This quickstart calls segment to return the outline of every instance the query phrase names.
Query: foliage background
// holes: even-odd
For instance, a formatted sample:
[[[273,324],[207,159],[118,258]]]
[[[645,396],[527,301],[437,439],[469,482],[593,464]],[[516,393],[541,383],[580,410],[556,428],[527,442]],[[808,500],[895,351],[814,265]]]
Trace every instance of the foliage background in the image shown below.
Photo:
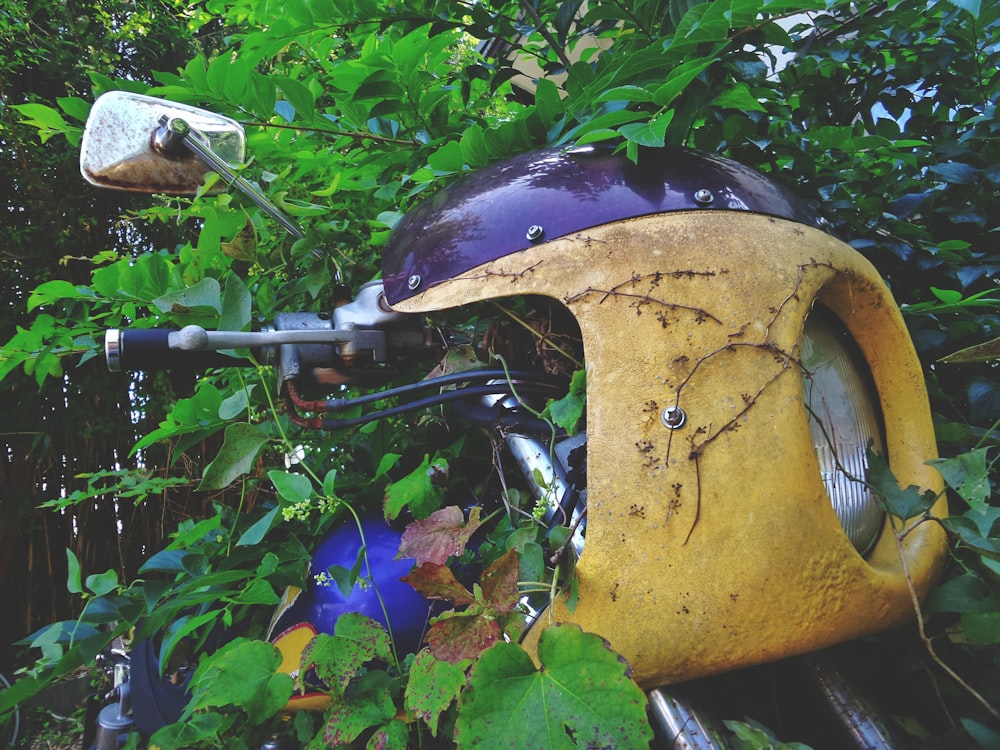
[[[913,707],[906,725],[928,744],[983,741],[1000,688],[995,660],[1000,624],[991,475],[1000,407],[993,347],[945,364],[940,358],[996,340],[1000,160],[996,103],[1000,85],[1000,7],[975,0],[877,2],[714,0],[471,3],[213,0],[133,3],[127,12],[110,2],[18,3],[0,4],[0,127],[5,221],[0,370],[6,401],[0,526],[4,599],[26,603],[3,621],[5,642],[78,613],[79,600],[65,597],[62,583],[78,564],[87,573],[113,569],[116,581],[134,582],[142,560],[161,548],[181,520],[209,518],[238,538],[282,498],[266,475],[289,446],[310,445],[311,456],[325,456],[336,441],[338,458],[316,465],[318,487],[332,464],[338,473],[329,491],[378,503],[388,483],[420,465],[430,447],[454,462],[450,491],[476,493],[475,445],[459,446],[434,420],[408,432],[385,428],[329,438],[301,435],[272,412],[268,375],[110,377],[93,357],[102,329],[118,325],[267,320],[278,310],[327,310],[339,283],[353,289],[377,274],[379,253],[395,217],[461,173],[540,145],[620,139],[630,154],[668,141],[723,153],[793,185],[885,275],[904,311],[926,371],[942,455],[964,457],[954,485],[953,561],[946,584],[928,605],[927,631],[941,656],[983,700],[928,665],[922,690],[939,698]],[[302,223],[309,237],[294,244],[252,206],[229,194],[190,201],[138,201],[88,189],[76,174],[76,148],[89,100],[120,87],[219,111],[245,124],[254,161],[248,174]],[[254,580],[278,589],[329,516],[314,514],[298,527],[275,527],[262,544],[277,555],[273,571],[259,573],[264,548],[202,550],[212,573],[233,572],[234,599],[213,616],[237,620],[268,600]],[[227,489],[197,490],[233,419],[256,448],[250,474]],[[163,301],[188,286],[208,291],[181,315]],[[526,87],[511,62],[529,58],[538,66],[538,82]],[[171,544],[177,549],[200,538],[194,521]],[[55,513],[35,509],[60,496]],[[88,595],[109,594],[97,580]]]

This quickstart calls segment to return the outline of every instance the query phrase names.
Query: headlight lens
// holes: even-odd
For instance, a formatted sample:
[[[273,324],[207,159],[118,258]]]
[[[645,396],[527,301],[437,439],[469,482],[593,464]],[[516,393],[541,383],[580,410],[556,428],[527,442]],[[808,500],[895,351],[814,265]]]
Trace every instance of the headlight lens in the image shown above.
[[[859,553],[865,555],[874,546],[884,522],[884,514],[866,483],[868,470],[867,449],[870,442],[875,452],[884,453],[881,415],[873,383],[864,358],[840,320],[827,310],[817,307],[806,321],[801,349],[804,394],[810,428],[825,488],[834,509],[847,535]]]

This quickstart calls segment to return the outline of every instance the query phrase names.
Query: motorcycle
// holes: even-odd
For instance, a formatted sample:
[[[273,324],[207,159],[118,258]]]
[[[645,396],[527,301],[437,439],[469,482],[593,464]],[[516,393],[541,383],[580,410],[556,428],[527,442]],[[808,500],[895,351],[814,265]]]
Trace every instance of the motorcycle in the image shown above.
[[[275,365],[286,409],[301,426],[328,431],[444,403],[493,435],[519,470],[549,523],[568,526],[578,589],[575,608],[556,597],[528,621],[522,643],[533,654],[546,621],[570,623],[603,636],[631,667],[633,679],[648,692],[650,715],[666,747],[725,747],[722,733],[710,718],[715,695],[698,695],[719,674],[741,675],[755,665],[792,660],[815,681],[856,747],[893,747],[887,723],[829,659],[824,649],[908,622],[942,566],[946,539],[937,524],[923,524],[904,534],[867,483],[872,453],[884,456],[898,482],[943,493],[940,477],[924,462],[937,455],[923,376],[897,306],[876,270],[775,181],[719,156],[678,148],[649,149],[634,163],[612,149],[590,144],[527,153],[469,175],[421,204],[397,224],[384,254],[382,276],[329,313],[282,312],[265,331],[109,330],[105,355],[111,370],[242,365],[226,351],[250,348],[255,360]],[[217,172],[295,234],[299,229],[230,166],[245,161],[243,129],[232,120],[186,106],[114,91],[95,102],[82,142],[81,172],[92,185],[189,195],[201,187],[207,169]],[[514,296],[555,300],[577,326],[586,362],[586,431],[572,436],[537,418],[538,409],[566,388],[564,377],[496,366],[451,373],[353,398],[306,398],[319,389],[338,394],[342,385],[379,388],[416,354],[448,347],[437,328],[425,322],[454,308]],[[323,619],[312,590],[292,626]],[[392,398],[399,404],[350,418],[344,412]],[[334,618],[360,603],[337,603]]]

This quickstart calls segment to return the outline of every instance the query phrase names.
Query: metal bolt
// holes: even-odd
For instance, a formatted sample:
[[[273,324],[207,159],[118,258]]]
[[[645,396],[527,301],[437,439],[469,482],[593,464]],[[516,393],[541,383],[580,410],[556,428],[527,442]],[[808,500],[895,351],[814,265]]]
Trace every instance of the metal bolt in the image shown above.
[[[540,241],[544,236],[544,228],[539,225],[531,225],[526,232],[526,239],[532,242]]]
[[[420,275],[416,274],[409,276],[407,283],[409,290],[414,291],[421,285],[422,280]]]
[[[699,189],[694,194],[694,200],[701,205],[710,205],[714,200],[714,196],[710,190],[706,189]]]
[[[680,429],[686,423],[687,419],[686,413],[680,407],[674,406],[666,406],[661,413],[661,421],[666,428],[673,430]]]

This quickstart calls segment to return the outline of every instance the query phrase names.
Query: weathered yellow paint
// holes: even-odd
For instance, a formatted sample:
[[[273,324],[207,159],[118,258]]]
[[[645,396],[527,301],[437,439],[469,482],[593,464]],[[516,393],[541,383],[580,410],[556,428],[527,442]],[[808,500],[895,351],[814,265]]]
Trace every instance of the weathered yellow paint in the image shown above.
[[[881,396],[890,466],[901,483],[941,491],[940,476],[923,462],[937,455],[923,376],[896,305],[873,267],[847,245],[815,229],[747,212],[676,212],[628,220],[536,246],[477,268],[396,305],[401,312],[428,312],[509,295],[542,294],[561,300],[580,322],[587,364],[588,478],[587,542],[578,566],[580,602],[572,614],[558,601],[549,613],[550,621],[573,622],[606,638],[630,663],[641,686],[662,685],[800,653],[897,625],[914,615],[904,568],[920,596],[930,587],[944,558],[944,534],[937,524],[923,524],[905,538],[901,559],[892,530],[885,529],[872,553],[863,560],[848,541],[827,499],[808,429],[799,368],[794,360],[806,315],[818,300],[840,316],[864,352]],[[688,425],[672,433],[660,423],[660,410],[675,403],[687,411]],[[525,639],[530,650],[538,636],[536,626]],[[933,511],[945,514],[943,498]]]

